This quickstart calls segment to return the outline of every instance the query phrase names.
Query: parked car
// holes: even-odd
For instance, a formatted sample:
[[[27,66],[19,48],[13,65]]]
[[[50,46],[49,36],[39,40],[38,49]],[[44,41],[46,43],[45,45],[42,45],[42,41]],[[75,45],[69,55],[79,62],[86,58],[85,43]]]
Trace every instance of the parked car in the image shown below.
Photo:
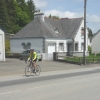
[[[20,60],[24,60],[23,59],[25,60],[29,57],[30,51],[31,50],[27,50],[23,51],[20,55]],[[39,58],[39,61],[42,61],[42,55],[39,50],[33,50],[38,54]]]

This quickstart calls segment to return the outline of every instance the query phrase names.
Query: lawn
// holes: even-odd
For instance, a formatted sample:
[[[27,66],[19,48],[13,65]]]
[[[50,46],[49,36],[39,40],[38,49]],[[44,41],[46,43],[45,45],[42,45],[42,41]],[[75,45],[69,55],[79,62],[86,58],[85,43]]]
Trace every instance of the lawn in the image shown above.
[[[89,63],[95,63],[100,62],[100,54],[94,55],[95,54],[90,54],[90,55],[86,57],[86,62]],[[79,57],[74,56],[70,57],[66,57],[65,60],[79,63],[83,63],[84,60],[83,57]]]

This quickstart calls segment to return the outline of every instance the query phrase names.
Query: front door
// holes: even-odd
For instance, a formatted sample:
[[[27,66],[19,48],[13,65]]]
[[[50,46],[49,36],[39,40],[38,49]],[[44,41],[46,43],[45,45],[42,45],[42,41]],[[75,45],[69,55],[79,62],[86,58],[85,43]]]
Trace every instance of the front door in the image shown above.
[[[67,46],[67,50],[68,54],[67,52],[68,56],[70,56],[72,52],[72,43],[68,43]]]

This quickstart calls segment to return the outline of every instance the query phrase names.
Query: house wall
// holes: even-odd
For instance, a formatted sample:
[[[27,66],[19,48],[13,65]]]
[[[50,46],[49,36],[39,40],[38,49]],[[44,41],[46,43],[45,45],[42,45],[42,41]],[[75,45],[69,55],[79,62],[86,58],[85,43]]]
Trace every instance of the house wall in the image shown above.
[[[84,27],[84,20],[83,20],[80,26],[76,36],[75,37],[75,42],[79,43],[78,44],[78,51],[80,52],[84,51],[81,49],[81,43],[84,43],[84,37],[81,36],[81,28]],[[88,32],[86,28],[86,51],[88,51]]]
[[[91,45],[92,49],[92,53],[96,53],[94,54],[100,53],[100,30],[92,39],[92,47]]]
[[[20,53],[24,50],[22,45],[20,45],[24,42],[26,45],[29,41],[31,44],[31,48],[33,49],[40,50],[38,51],[43,52],[43,41],[44,43],[43,38],[24,38],[22,39],[10,39],[10,49],[11,47],[10,51],[14,53]]]
[[[0,28],[0,61],[5,61],[5,38],[4,33]]]
[[[51,38],[47,39],[46,40],[47,45],[49,43],[56,43],[56,52],[67,52],[67,43],[72,42],[72,39],[49,39]],[[59,50],[59,43],[63,43],[64,45],[64,50],[62,51]],[[46,53],[48,51],[46,48]],[[46,47],[47,47],[47,46],[46,45]]]
[[[45,53],[43,53],[43,59],[46,60],[53,60],[53,53],[48,53],[48,44],[50,43],[54,43],[56,48],[55,52],[66,52],[67,50],[67,43],[71,42],[72,44],[72,39],[69,39],[65,40],[67,39],[63,39],[57,38],[58,39],[54,38],[48,38],[46,39],[45,40]],[[63,43],[64,44],[64,48],[63,51],[60,51],[59,48],[59,43]]]

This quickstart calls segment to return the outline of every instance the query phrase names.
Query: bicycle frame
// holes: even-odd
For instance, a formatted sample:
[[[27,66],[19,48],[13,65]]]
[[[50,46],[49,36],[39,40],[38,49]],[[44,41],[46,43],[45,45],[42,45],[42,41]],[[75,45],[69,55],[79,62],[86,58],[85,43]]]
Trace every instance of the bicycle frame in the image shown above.
[[[34,64],[31,64],[34,62],[31,60],[29,60],[29,62],[28,66],[25,68],[25,75],[28,76],[30,75],[26,75],[27,73],[27,69],[28,71],[28,72],[35,73],[36,77],[37,76],[40,74],[41,70],[40,66],[38,65],[36,65],[36,73],[35,71]],[[26,62],[25,60],[26,64],[28,63]]]

